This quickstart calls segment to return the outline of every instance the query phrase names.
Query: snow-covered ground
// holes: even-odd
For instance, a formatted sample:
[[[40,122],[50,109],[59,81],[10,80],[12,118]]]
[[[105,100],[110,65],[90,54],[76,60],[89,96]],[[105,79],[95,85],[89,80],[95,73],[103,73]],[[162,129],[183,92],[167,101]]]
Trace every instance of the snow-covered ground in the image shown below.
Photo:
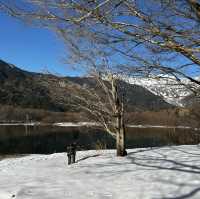
[[[173,128],[180,129],[191,129],[196,131],[200,130],[200,128],[196,128],[189,126],[177,126],[161,125],[135,125],[129,124],[125,126],[128,126],[126,127],[135,128],[162,128],[175,129]],[[98,126],[102,125],[94,122],[79,122],[75,123],[71,122],[63,122],[61,123],[56,123],[52,124],[55,126],[66,127],[80,127],[87,126],[89,127],[94,126]]]
[[[37,126],[42,124],[39,122],[32,122],[28,123],[20,122],[11,122],[13,123],[9,122],[11,123],[8,122],[6,123],[0,123],[0,126]]]
[[[68,166],[67,161],[66,154],[62,153],[49,155],[31,155],[24,157],[13,159],[5,159],[0,162],[0,199],[9,199],[13,198],[18,199],[91,199],[153,199],[169,198],[173,199],[186,198],[200,199],[200,146],[178,146],[158,148],[152,148],[130,149],[127,157],[116,157],[114,150],[100,151],[90,151],[78,152],[77,157],[78,163]]]
[[[74,127],[89,126],[97,126],[100,124],[93,122],[63,122],[61,123],[56,123],[52,124],[55,126],[68,127]]]

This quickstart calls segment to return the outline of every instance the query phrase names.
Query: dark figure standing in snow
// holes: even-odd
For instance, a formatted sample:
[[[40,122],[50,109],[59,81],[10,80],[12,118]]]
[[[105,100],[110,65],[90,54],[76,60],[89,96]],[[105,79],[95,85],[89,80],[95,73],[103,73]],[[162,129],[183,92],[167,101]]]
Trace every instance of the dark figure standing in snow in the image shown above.
[[[68,164],[72,164],[75,163],[76,155],[76,143],[71,144],[69,147],[68,145],[67,149],[68,163]]]

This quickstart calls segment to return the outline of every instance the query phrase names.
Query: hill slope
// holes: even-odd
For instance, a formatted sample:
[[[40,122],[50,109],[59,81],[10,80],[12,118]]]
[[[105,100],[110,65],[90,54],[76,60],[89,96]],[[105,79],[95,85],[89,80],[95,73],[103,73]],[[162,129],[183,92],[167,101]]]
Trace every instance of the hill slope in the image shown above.
[[[43,109],[54,111],[73,111],[73,107],[71,105],[70,98],[71,94],[68,88],[70,82],[76,83],[82,85],[86,84],[92,87],[95,83],[94,80],[90,78],[76,77],[58,77],[53,75],[36,73],[28,72],[20,69],[15,66],[0,60],[0,104],[18,106],[26,108]],[[130,111],[137,109],[144,110],[160,109],[173,107],[167,103],[160,97],[155,95],[143,87],[122,82],[123,86],[127,92],[127,97],[126,97],[128,105]]]

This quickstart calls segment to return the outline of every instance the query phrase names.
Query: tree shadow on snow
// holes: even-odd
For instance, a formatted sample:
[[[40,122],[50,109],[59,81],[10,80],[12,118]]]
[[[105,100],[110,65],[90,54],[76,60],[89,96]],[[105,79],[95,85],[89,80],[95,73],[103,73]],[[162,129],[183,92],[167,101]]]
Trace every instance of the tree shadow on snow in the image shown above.
[[[155,147],[156,148],[139,149],[129,153],[126,157],[119,158],[115,157],[109,162],[95,163],[90,164],[90,168],[95,167],[95,174],[101,175],[105,177],[118,176],[120,177],[123,173],[145,171],[150,170],[155,171],[161,170],[166,171],[170,171],[172,178],[167,181],[163,179],[167,176],[159,176],[151,180],[155,180],[160,183],[164,183],[171,186],[176,186],[176,192],[169,197],[161,197],[156,199],[183,199],[197,197],[197,194],[200,192],[200,177],[198,177],[200,174],[200,153],[198,153],[198,147],[196,152],[187,151],[187,148],[185,149],[177,147],[163,147],[159,148]],[[182,179],[184,183],[176,183],[176,176],[180,175],[178,173],[186,175],[190,174],[192,175],[189,179],[193,179],[189,182]],[[97,154],[92,156],[87,156],[77,161],[85,160],[85,159],[98,156]],[[92,168],[86,172],[91,174],[94,172]],[[184,195],[182,191],[186,186],[188,192],[184,191]],[[134,163],[135,167],[128,167]],[[88,167],[88,165],[81,165],[81,167]],[[193,183],[194,180],[198,181],[199,183]]]
[[[84,160],[94,157],[100,156],[100,154],[94,154],[96,155],[92,155],[86,156],[82,158],[77,160],[76,163],[77,163]]]
[[[172,153],[179,153],[180,157],[174,158],[176,159],[170,157],[168,158],[165,152],[166,151],[162,152],[162,148],[159,150],[149,149],[141,151],[140,152],[143,152],[151,151],[151,155],[150,156],[142,154],[140,155],[137,154],[138,152],[135,153],[135,152],[128,154],[127,159],[128,159],[132,162],[131,163],[146,169],[147,168],[152,168],[150,169],[169,171],[173,173],[173,171],[177,173],[177,176],[179,172],[189,174],[200,176],[200,153],[198,153],[190,152],[181,148],[175,147],[169,147],[169,150],[173,150]],[[167,197],[162,197],[159,199],[183,199],[197,197],[195,196],[199,191],[200,193],[200,187],[196,184],[190,184],[193,182],[185,182],[185,179],[182,179],[184,183],[176,183],[174,178],[170,180],[166,181],[163,180],[159,177],[157,180],[161,183],[168,183],[168,185],[172,185],[177,186],[177,192],[173,194],[177,196]],[[186,185],[190,187],[190,191],[186,193],[182,194],[179,195],[178,190],[184,189]],[[184,158],[184,155],[189,158],[187,159]],[[198,178],[199,184],[200,182],[200,178]],[[152,155],[154,152],[156,155]]]

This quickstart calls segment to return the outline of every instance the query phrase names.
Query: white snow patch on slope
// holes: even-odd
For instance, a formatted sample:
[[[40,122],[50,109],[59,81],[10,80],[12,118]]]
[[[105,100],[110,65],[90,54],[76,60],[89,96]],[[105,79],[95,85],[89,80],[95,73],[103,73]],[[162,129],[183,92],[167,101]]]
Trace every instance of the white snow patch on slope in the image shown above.
[[[133,84],[141,86],[147,89],[156,95],[163,97],[164,100],[169,103],[175,105],[179,106],[183,106],[181,100],[192,93],[189,89],[187,89],[185,85],[189,85],[195,87],[189,80],[185,79],[181,79],[181,81],[183,85],[181,85],[172,77],[163,76],[162,78],[137,78],[124,78],[124,80],[131,84]],[[198,77],[194,79],[199,79],[199,77]]]
[[[114,150],[100,151],[90,151],[78,152],[77,157],[78,163],[68,166],[67,161],[66,154],[62,153],[49,155],[32,155],[25,157],[14,159],[5,159],[0,162],[0,199],[9,199],[13,198],[20,199],[94,199],[129,199],[174,198],[187,198],[200,199],[200,147],[195,146],[180,146],[157,148],[152,148],[130,149],[127,157],[116,157]]]

